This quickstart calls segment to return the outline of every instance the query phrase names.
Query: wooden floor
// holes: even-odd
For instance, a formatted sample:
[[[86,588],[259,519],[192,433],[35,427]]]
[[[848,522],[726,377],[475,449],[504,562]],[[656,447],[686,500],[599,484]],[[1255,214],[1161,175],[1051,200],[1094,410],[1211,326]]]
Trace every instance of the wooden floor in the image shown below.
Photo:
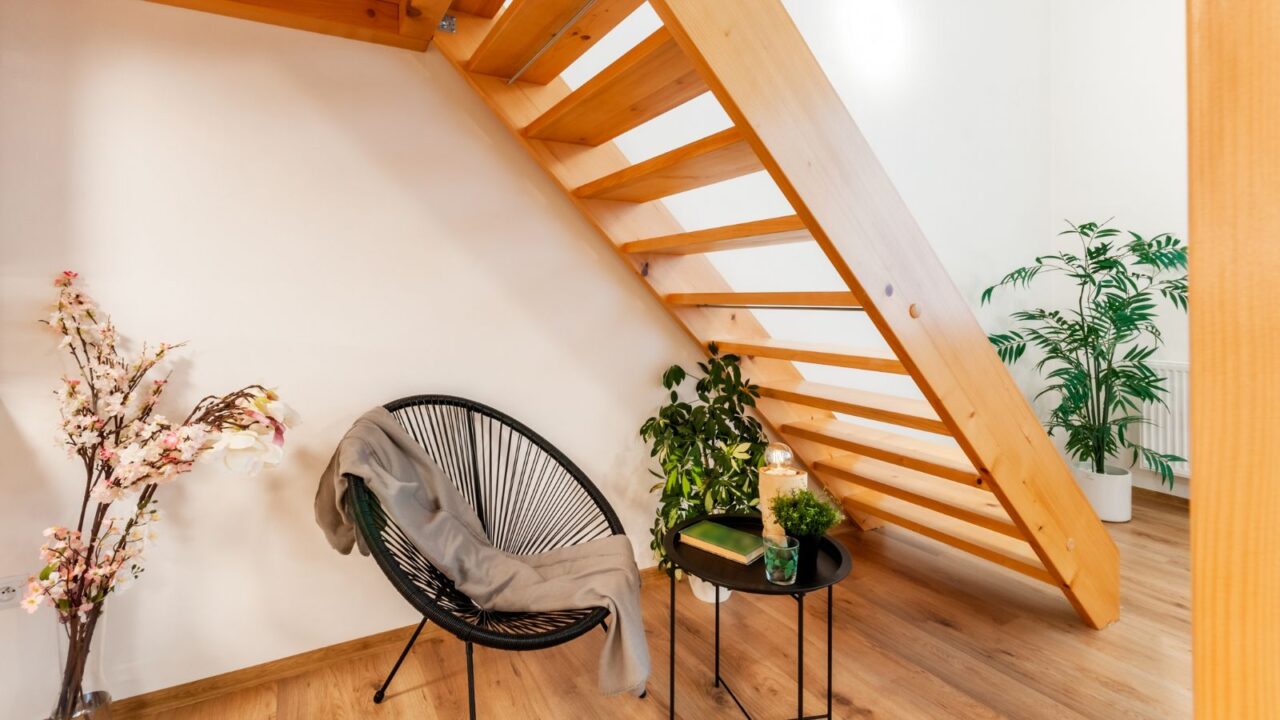
[[[889,527],[863,535],[844,534],[855,558],[852,576],[835,589],[835,718],[1178,718],[1191,717],[1188,520],[1186,502],[1140,492],[1131,524],[1108,526],[1122,551],[1122,621],[1101,632],[1086,629],[1058,591],[901,529]],[[465,660],[462,643],[437,633],[424,634],[380,707],[369,700],[397,655],[394,649],[342,660],[304,674],[152,717],[202,719],[466,718]],[[660,579],[645,585],[643,601],[654,665],[648,699],[599,696],[595,690],[595,664],[602,636],[594,632],[566,647],[524,654],[475,649],[479,718],[663,718],[667,716],[668,585]],[[722,607],[722,671],[755,717],[793,717],[795,713],[795,601],[735,595]],[[678,715],[685,718],[741,718],[728,695],[711,687],[713,608],[694,599],[683,583],[678,589]],[[806,600],[806,713],[817,713],[825,699],[825,595]]]

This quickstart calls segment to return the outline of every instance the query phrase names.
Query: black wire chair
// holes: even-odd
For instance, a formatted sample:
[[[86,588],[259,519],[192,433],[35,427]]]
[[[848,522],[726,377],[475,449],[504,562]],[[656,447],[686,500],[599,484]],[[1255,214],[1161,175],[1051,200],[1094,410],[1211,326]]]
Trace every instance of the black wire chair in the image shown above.
[[[488,406],[461,398],[439,395],[418,395],[394,401],[384,406],[438,463],[474,510],[494,547],[518,555],[538,553],[624,532],[613,509],[584,473],[549,442],[519,422]],[[534,650],[562,644],[598,626],[607,630],[605,607],[547,612],[490,612],[478,606],[420,554],[404,532],[389,517],[359,476],[349,475],[348,501],[354,524],[384,574],[408,602],[424,616],[372,701],[378,704],[428,619],[466,643],[469,715],[475,719],[473,643],[506,650]]]

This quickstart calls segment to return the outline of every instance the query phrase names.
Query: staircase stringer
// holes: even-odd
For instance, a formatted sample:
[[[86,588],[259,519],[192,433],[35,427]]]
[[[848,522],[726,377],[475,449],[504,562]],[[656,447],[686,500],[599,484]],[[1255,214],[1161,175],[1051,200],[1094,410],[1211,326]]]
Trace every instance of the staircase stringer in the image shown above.
[[[544,85],[505,82],[500,79],[467,71],[467,61],[496,21],[458,13],[455,34],[439,34],[434,45],[471,86],[603,238],[613,251],[645,284],[655,298],[705,354],[707,341],[727,337],[762,341],[770,337],[750,309],[721,310],[698,307],[670,307],[662,300],[667,294],[685,292],[729,292],[733,290],[705,256],[697,255],[635,255],[622,252],[621,246],[628,242],[686,231],[661,202],[636,203],[575,197],[573,190],[587,182],[632,165],[612,141],[594,147],[528,138],[521,130],[569,94],[571,88],[559,78]],[[831,412],[761,397],[757,404],[757,415],[776,438],[783,423],[834,418]],[[804,379],[792,362],[765,358],[742,358],[744,375],[758,381]],[[799,459],[807,466],[841,453],[820,444],[801,441],[793,444]],[[884,524],[875,518],[856,511],[847,513],[858,527],[867,531]]]
[[[729,4],[690,0],[650,0],[653,7],[694,64],[853,293],[862,299],[865,310],[1082,618],[1097,629],[1119,618],[1119,553],[1022,395],[990,346],[966,299],[959,293],[779,0],[745,0]]]

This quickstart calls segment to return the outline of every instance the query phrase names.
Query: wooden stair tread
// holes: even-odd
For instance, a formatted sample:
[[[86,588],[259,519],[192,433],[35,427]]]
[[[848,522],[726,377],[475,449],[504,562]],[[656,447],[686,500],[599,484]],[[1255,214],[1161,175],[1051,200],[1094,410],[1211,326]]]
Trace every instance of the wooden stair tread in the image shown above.
[[[620,246],[621,251],[630,254],[644,253],[684,255],[811,241],[812,237],[801,219],[795,215],[785,216],[627,242]]]
[[[989,529],[1014,538],[1022,539],[1023,535],[995,495],[989,492],[951,482],[906,468],[859,455],[840,455],[814,462],[814,470],[822,477],[833,476],[871,489]]]
[[[860,304],[852,293],[837,291],[810,291],[806,292],[720,292],[698,293],[673,293],[665,296],[665,302],[670,305],[687,306],[775,307],[780,308],[859,308]]]
[[[1028,543],[866,488],[851,486],[847,492],[832,490],[833,494],[839,494],[842,504],[850,511],[868,514],[973,554],[1046,583],[1057,584]]]
[[[802,380],[785,380],[760,383],[761,396],[804,405],[940,434],[949,434],[948,429],[927,401]]]
[[[526,137],[539,139],[590,145],[599,145],[706,92],[708,88],[688,58],[665,28],[660,28],[531,123],[525,130]]]
[[[633,202],[645,202],[763,170],[763,164],[737,128],[730,128],[585,184],[575,190],[574,195],[580,198],[605,199]]]
[[[784,424],[779,430],[785,434],[831,446],[972,486],[985,488],[985,483],[963,452],[958,448],[920,440],[894,433],[836,420],[811,420]]]
[[[908,373],[901,362],[886,352],[869,349],[784,340],[773,338],[738,340],[714,340],[723,352],[746,356],[756,356],[782,360],[897,374]]]
[[[545,84],[556,78],[571,64],[640,5],[644,0],[598,0],[574,21],[583,5],[583,0],[514,0],[485,37],[467,62],[467,70],[509,79],[524,69],[518,79],[523,82]],[[483,8],[486,17],[493,17],[496,9]],[[550,45],[546,46],[555,34],[563,29],[563,33]],[[471,5],[483,4],[472,0]]]

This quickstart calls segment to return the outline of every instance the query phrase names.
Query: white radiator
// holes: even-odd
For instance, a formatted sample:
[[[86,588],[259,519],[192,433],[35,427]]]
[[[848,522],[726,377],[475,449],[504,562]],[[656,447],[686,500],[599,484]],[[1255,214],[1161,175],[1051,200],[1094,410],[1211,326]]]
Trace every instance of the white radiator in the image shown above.
[[[1150,362],[1152,367],[1164,380],[1167,408],[1158,404],[1149,404],[1144,407],[1144,417],[1149,422],[1142,427],[1141,440],[1144,446],[1154,451],[1189,458],[1187,463],[1174,463],[1172,467],[1175,475],[1182,477],[1190,477],[1190,425],[1189,406],[1190,376],[1188,362]]]

